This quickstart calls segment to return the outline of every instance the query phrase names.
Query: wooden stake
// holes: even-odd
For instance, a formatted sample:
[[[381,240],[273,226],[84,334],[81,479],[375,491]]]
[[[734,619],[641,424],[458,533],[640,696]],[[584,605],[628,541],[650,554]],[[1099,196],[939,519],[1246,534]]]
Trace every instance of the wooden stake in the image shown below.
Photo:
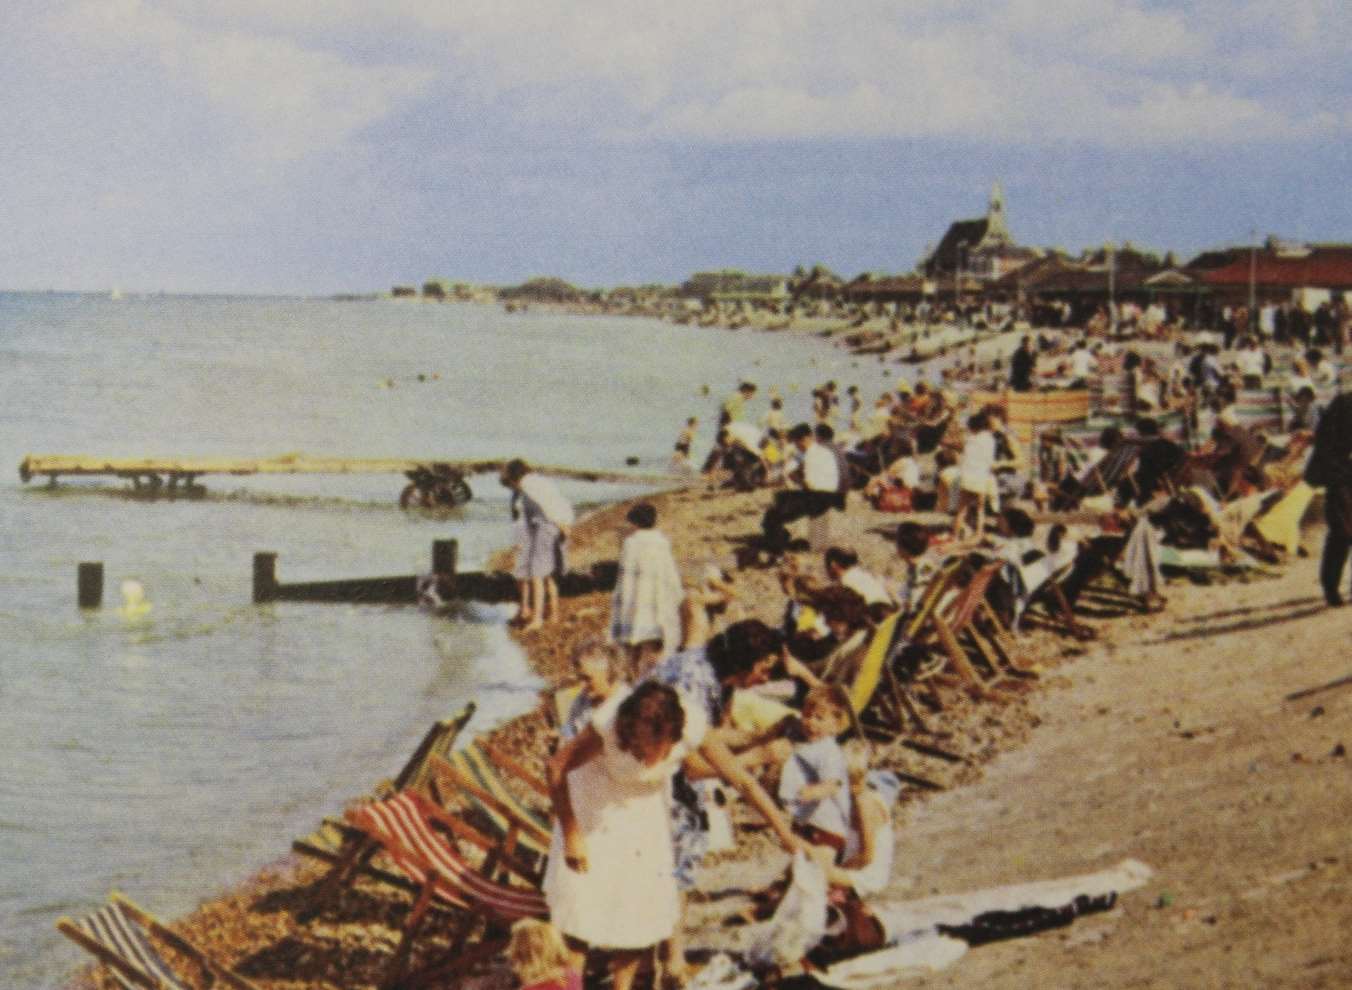
[[[103,592],[104,571],[102,562],[80,562],[77,569],[77,593],[79,608],[94,609],[101,607]]]

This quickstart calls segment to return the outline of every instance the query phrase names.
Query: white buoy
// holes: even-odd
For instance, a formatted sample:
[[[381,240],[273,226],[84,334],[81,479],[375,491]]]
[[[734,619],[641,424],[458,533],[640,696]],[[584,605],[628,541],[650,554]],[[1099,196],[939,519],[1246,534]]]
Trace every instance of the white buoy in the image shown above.
[[[120,584],[120,590],[123,604],[118,610],[120,615],[129,620],[142,618],[148,614],[151,609],[150,603],[146,600],[145,589],[140,581],[133,579],[125,579]]]

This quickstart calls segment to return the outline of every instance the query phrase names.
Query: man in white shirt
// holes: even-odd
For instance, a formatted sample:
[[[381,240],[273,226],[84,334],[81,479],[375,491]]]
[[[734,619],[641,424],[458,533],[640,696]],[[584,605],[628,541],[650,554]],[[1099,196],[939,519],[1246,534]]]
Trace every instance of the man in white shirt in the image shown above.
[[[772,504],[766,511],[762,521],[763,547],[775,553],[783,553],[790,541],[787,524],[803,517],[816,518],[829,510],[840,506],[840,472],[836,454],[830,447],[817,442],[809,425],[800,423],[790,431],[789,439],[799,452],[801,487],[777,490]]]
[[[879,606],[890,608],[894,606],[893,600],[882,580],[859,564],[858,556],[853,551],[839,547],[831,547],[825,552],[824,563],[826,572],[832,581],[859,594],[868,606]]]
[[[1085,341],[1081,340],[1070,355],[1071,378],[1077,380],[1087,380],[1094,369],[1096,362],[1094,356],[1087,346]]]
[[[1266,363],[1263,351],[1255,340],[1249,339],[1236,355],[1235,361],[1243,380],[1243,384],[1246,389],[1262,389],[1264,371]]]

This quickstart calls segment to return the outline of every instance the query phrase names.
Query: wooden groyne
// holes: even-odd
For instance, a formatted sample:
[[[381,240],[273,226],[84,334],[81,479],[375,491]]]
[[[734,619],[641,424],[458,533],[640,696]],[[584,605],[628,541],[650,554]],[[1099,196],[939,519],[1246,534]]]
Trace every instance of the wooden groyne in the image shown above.
[[[19,465],[19,478],[24,482],[44,476],[54,485],[61,476],[109,476],[130,480],[139,488],[192,488],[203,475],[331,474],[402,474],[422,468],[444,467],[465,475],[500,472],[509,459],[473,460],[449,460],[437,458],[379,458],[371,459],[291,455],[269,458],[211,458],[189,457],[142,458],[106,458],[81,455],[28,454]],[[610,482],[674,486],[688,483],[689,479],[666,473],[584,469],[563,466],[531,464],[532,470],[541,474],[588,482]]]
[[[490,604],[512,603],[518,600],[517,582],[509,572],[460,572],[457,568],[458,545],[456,540],[436,540],[432,546],[432,569],[430,574],[356,578],[306,582],[282,582],[277,579],[277,553],[257,552],[253,559],[253,602],[258,603],[277,601],[325,603],[410,605],[425,602],[471,601]],[[557,579],[560,597],[574,597],[598,591],[612,591],[617,581],[618,565],[614,560],[595,564],[588,572],[568,572]]]

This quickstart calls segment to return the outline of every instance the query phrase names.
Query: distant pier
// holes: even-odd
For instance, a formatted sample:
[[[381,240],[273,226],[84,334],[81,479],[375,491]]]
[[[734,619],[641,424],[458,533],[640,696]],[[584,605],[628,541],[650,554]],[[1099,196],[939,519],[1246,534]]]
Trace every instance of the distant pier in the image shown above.
[[[210,475],[243,476],[277,474],[402,474],[422,468],[445,467],[465,475],[500,472],[509,459],[477,460],[448,460],[437,458],[391,458],[369,459],[331,457],[285,456],[269,458],[216,458],[188,457],[138,458],[108,458],[80,455],[31,454],[24,458],[18,469],[22,482],[45,476],[53,486],[62,476],[107,476],[130,480],[137,489],[174,491],[196,488],[199,478]],[[686,484],[690,479],[673,474],[583,469],[531,463],[533,472],[580,481],[667,485]]]

